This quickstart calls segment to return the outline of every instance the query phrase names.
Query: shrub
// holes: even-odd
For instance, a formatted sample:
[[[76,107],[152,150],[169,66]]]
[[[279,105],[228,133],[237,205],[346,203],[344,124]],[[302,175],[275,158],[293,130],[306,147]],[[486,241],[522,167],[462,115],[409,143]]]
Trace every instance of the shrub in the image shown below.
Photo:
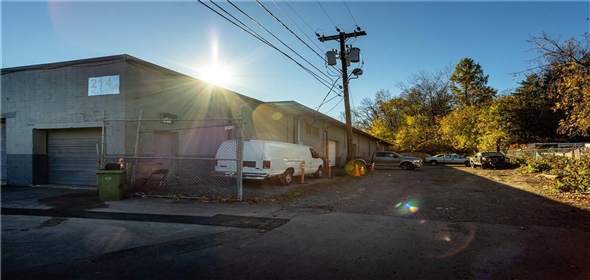
[[[526,155],[522,155],[513,159],[513,163],[518,163],[524,173],[536,173],[543,172],[556,175],[559,175],[559,179],[554,182],[552,186],[556,189],[563,192],[590,192],[590,150],[587,149],[582,151],[579,158],[574,158],[555,156],[534,157]]]
[[[526,170],[527,173],[535,173],[542,172],[546,171],[551,170],[551,165],[548,163],[542,160],[538,160],[540,161],[533,161],[529,163],[528,164]]]
[[[539,157],[535,158],[530,156],[520,156],[522,157],[515,158],[514,162],[519,164],[522,169],[524,173],[535,173],[544,172],[555,173],[570,164],[571,159],[566,157],[556,156],[547,156]]]
[[[520,155],[510,159],[510,161],[511,163],[519,165],[520,167],[524,167],[527,166],[529,161],[533,159],[529,156],[525,155]]]
[[[554,183],[554,187],[561,191],[576,192],[586,192],[590,191],[590,154],[588,150],[581,153],[580,158],[571,159],[568,164],[557,169],[557,173],[561,177]]]

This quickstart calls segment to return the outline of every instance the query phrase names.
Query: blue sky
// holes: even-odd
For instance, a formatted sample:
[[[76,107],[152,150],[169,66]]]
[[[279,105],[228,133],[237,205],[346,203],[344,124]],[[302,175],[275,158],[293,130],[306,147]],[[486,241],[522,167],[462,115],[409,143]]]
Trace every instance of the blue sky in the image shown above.
[[[398,83],[407,81],[412,74],[421,71],[431,72],[458,63],[464,56],[474,59],[489,76],[489,84],[500,92],[516,87],[524,77],[511,74],[536,65],[529,62],[537,56],[526,41],[531,36],[539,36],[544,30],[548,34],[579,38],[590,29],[590,2],[504,1],[487,2],[475,1],[446,2],[354,1],[264,1],[260,2],[315,51],[310,49],[254,2],[231,1],[299,54],[295,54],[229,3],[222,1],[215,2],[272,44],[324,79],[324,84],[331,84],[335,79],[316,52],[322,55],[327,51],[339,47],[336,41],[321,43],[315,37],[315,32],[328,36],[337,34],[335,24],[344,32],[352,32],[357,24],[368,35],[351,39],[346,42],[360,49],[364,65],[352,63],[351,68],[362,67],[364,73],[361,77],[350,81],[352,106],[358,106],[363,98],[374,98],[376,92],[382,89],[390,91],[394,96],[399,94]],[[214,64],[226,68],[225,73],[231,73],[224,87],[263,101],[293,100],[312,108],[318,107],[330,90],[284,55],[248,34],[196,1],[164,2],[151,1],[113,2],[20,2],[2,1],[2,68],[39,64],[122,54],[127,54],[197,78],[205,79]],[[338,118],[344,107],[340,97],[331,92],[319,112]],[[211,2],[204,2],[220,12]]]

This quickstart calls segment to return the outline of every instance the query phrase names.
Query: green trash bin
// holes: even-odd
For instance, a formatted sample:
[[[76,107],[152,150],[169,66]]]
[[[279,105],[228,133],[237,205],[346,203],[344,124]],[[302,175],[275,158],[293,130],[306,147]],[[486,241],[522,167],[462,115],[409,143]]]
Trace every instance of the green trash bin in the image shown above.
[[[126,190],[126,170],[98,170],[94,172],[98,175],[98,181],[99,197],[100,201],[108,201],[121,200],[123,197]]]

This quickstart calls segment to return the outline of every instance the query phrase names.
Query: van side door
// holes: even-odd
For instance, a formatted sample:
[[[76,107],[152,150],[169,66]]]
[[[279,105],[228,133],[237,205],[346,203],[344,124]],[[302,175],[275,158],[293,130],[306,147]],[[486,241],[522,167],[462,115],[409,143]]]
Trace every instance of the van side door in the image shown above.
[[[319,155],[313,148],[309,147],[309,151],[307,156],[306,157],[306,162],[305,169],[306,169],[305,173],[308,174],[313,174],[321,165],[321,159]]]

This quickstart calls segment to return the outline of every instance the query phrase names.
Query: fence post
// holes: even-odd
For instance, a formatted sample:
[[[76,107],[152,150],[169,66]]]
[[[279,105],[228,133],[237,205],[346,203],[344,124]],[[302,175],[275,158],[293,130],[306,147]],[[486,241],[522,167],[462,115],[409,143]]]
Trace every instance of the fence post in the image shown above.
[[[244,147],[243,126],[243,105],[239,110],[238,131],[239,129],[237,144],[237,160],[236,165],[237,173],[236,175],[237,179],[236,183],[238,188],[238,201],[242,201],[243,191],[243,184],[242,180],[243,174],[243,151]]]
[[[141,122],[143,111],[140,111],[138,121],[136,136],[134,150],[134,163],[132,167],[132,172],[131,176],[130,185],[133,186],[135,179],[137,167],[138,159],[137,160],[138,154],[139,136],[140,134]]]

